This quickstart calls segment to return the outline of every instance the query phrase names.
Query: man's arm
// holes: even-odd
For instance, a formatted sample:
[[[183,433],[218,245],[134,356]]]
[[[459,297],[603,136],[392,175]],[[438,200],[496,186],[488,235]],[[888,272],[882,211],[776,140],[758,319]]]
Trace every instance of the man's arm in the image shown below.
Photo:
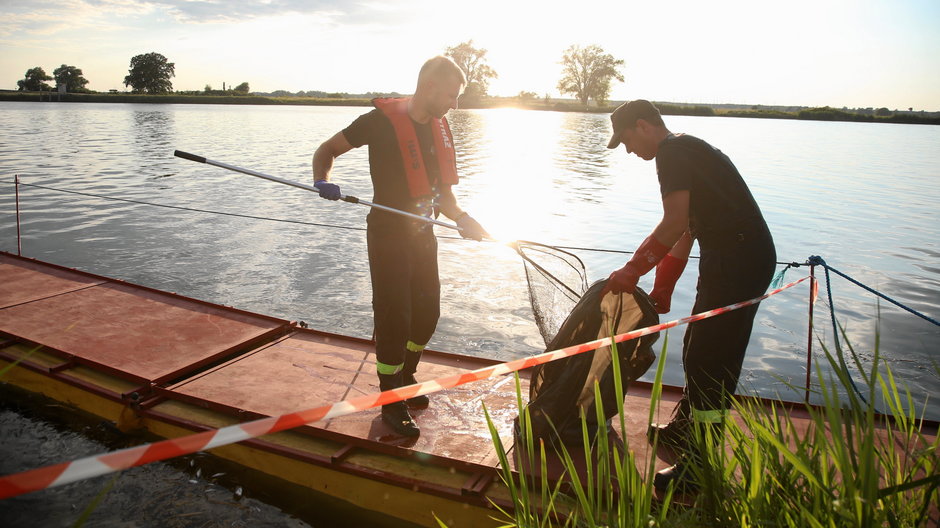
[[[337,200],[341,198],[342,194],[339,186],[329,182],[330,173],[332,169],[335,158],[350,150],[352,146],[341,131],[320,145],[313,155],[312,166],[314,181],[314,185],[319,191],[320,197],[330,200]]]
[[[335,159],[353,148],[342,132],[338,132],[332,137],[320,145],[315,152],[312,159],[312,166],[314,182],[325,181],[329,181],[329,177]]]
[[[465,213],[458,205],[456,198],[452,190],[452,186],[448,185],[444,185],[439,194],[439,203],[438,203],[441,213],[452,220],[456,220]]]
[[[692,243],[691,238],[688,233],[689,225],[689,190],[677,190],[666,195],[662,200],[664,213],[661,221],[654,230],[651,235],[664,246],[671,248],[670,254],[679,258],[688,258]]]
[[[442,214],[455,221],[457,225],[460,229],[460,233],[463,238],[471,238],[479,241],[485,238],[491,238],[488,232],[474,219],[465,211],[460,208],[453,193],[451,185],[444,185],[439,194],[439,200],[438,205]]]
[[[649,297],[658,313],[663,314],[668,313],[671,309],[671,299],[677,282],[686,267],[693,242],[688,226],[688,191],[674,191],[664,198],[664,219],[657,228],[664,238],[673,236],[676,230],[685,227],[682,233],[666,255],[657,263],[654,285]]]
[[[652,269],[674,250],[678,254],[683,254],[686,261],[691,247],[691,237],[686,238],[688,230],[689,216],[689,190],[681,190],[669,193],[663,199],[663,218],[651,234],[643,242],[626,265],[610,274],[602,294],[606,296],[607,292],[632,294],[640,277],[644,275]]]

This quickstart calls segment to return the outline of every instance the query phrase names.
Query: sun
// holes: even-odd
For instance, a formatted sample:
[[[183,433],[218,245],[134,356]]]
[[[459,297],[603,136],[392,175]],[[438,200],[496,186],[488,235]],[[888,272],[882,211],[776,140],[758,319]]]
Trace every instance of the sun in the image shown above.
[[[546,184],[546,174],[556,174],[558,170],[551,155],[557,148],[560,115],[553,112],[535,112],[509,108],[488,111],[485,119],[477,120],[469,113],[448,116],[458,127],[463,120],[472,121],[467,128],[471,135],[464,135],[457,146],[458,162],[465,169],[461,174],[461,184],[455,187],[461,206],[475,218],[496,238],[502,240],[524,239],[539,230],[547,214],[561,206],[563,197]],[[545,121],[537,126],[532,125],[533,118]]]

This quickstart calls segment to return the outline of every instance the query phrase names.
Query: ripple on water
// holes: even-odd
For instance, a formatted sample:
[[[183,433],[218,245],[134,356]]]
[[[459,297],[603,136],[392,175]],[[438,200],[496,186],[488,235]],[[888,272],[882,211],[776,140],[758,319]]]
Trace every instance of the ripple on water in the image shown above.
[[[209,105],[63,105],[0,102],[5,124],[0,131],[0,177],[19,173],[27,183],[178,206],[357,228],[350,230],[276,223],[116,202],[27,187],[20,188],[25,254],[224,304],[309,322],[313,327],[367,337],[372,335],[370,287],[363,230],[366,208],[320,200],[311,193],[173,157],[174,148],[297,181],[310,181],[310,156],[315,147],[367,109],[335,107],[213,107]],[[667,116],[670,129],[699,135],[730,155],[747,180],[772,229],[780,261],[803,261],[810,255],[822,255],[832,266],[936,318],[940,227],[934,205],[939,202],[940,128],[930,127]],[[655,165],[606,148],[610,121],[602,114],[474,110],[451,113],[462,183],[455,188],[462,204],[484,225],[505,229],[511,236],[562,245],[632,251],[659,221],[661,208]],[[510,250],[494,245],[441,239],[440,260],[444,313],[431,347],[504,359],[538,351],[541,343],[530,313],[522,264]],[[800,378],[805,367],[807,289],[802,286],[762,303],[745,367],[756,391],[776,386],[775,373]],[[930,359],[926,351],[940,348],[940,332],[928,323],[881,303],[881,354],[906,370],[905,356]],[[833,278],[836,316],[858,348],[872,347],[880,309],[871,295],[839,278]],[[333,175],[347,193],[370,199],[371,189],[366,149],[355,149],[338,160]],[[578,251],[592,281],[623,265],[629,255]],[[697,277],[691,265],[677,287],[670,319],[689,313]],[[681,328],[670,332],[666,377],[681,385]],[[825,289],[816,309],[815,337],[833,346]],[[940,391],[940,378],[911,367],[917,398]],[[12,214],[0,214],[0,248],[15,251],[16,224]],[[14,210],[11,184],[0,189],[0,212]],[[764,355],[776,361],[771,367],[759,361]],[[650,288],[652,276],[641,279],[641,287]],[[55,139],[36,142],[38,133]],[[807,270],[790,270],[793,279]]]

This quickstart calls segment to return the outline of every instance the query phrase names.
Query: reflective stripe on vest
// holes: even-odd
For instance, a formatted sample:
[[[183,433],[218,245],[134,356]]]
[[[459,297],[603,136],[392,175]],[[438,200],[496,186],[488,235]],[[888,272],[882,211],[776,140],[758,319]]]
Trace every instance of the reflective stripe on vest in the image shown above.
[[[382,111],[392,124],[400,147],[410,194],[413,199],[431,195],[432,191],[414,125],[408,113],[408,103],[411,98],[377,98],[372,101],[375,107]],[[456,159],[452,136],[446,118],[437,119],[432,118],[431,127],[441,183],[449,185],[457,184]]]

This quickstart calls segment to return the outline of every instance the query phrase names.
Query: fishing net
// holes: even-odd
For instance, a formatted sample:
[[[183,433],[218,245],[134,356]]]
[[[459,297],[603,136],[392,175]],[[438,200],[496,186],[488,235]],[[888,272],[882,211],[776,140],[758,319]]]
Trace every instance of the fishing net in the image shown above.
[[[573,254],[546,245],[519,241],[515,247],[525,264],[533,313],[548,350],[555,350],[657,324],[659,317],[646,293],[638,287],[633,294],[601,294],[607,280],[598,281],[588,287],[584,263]],[[531,436],[549,443],[580,444],[582,439],[581,415],[585,416],[590,437],[603,428],[608,431],[618,408],[612,359],[612,347],[603,347],[595,350],[534,367],[531,375],[527,408],[532,423]],[[619,361],[622,387],[626,393],[628,383],[643,375],[656,358],[651,346],[659,338],[657,333],[617,344],[616,350]],[[594,383],[599,385],[601,401],[595,402]],[[602,408],[603,423],[597,423],[597,404]]]
[[[536,323],[546,345],[553,339],[564,321],[588,288],[586,270],[582,261],[574,254],[554,247],[529,241],[516,241],[513,247],[523,260],[528,284],[530,301]]]

